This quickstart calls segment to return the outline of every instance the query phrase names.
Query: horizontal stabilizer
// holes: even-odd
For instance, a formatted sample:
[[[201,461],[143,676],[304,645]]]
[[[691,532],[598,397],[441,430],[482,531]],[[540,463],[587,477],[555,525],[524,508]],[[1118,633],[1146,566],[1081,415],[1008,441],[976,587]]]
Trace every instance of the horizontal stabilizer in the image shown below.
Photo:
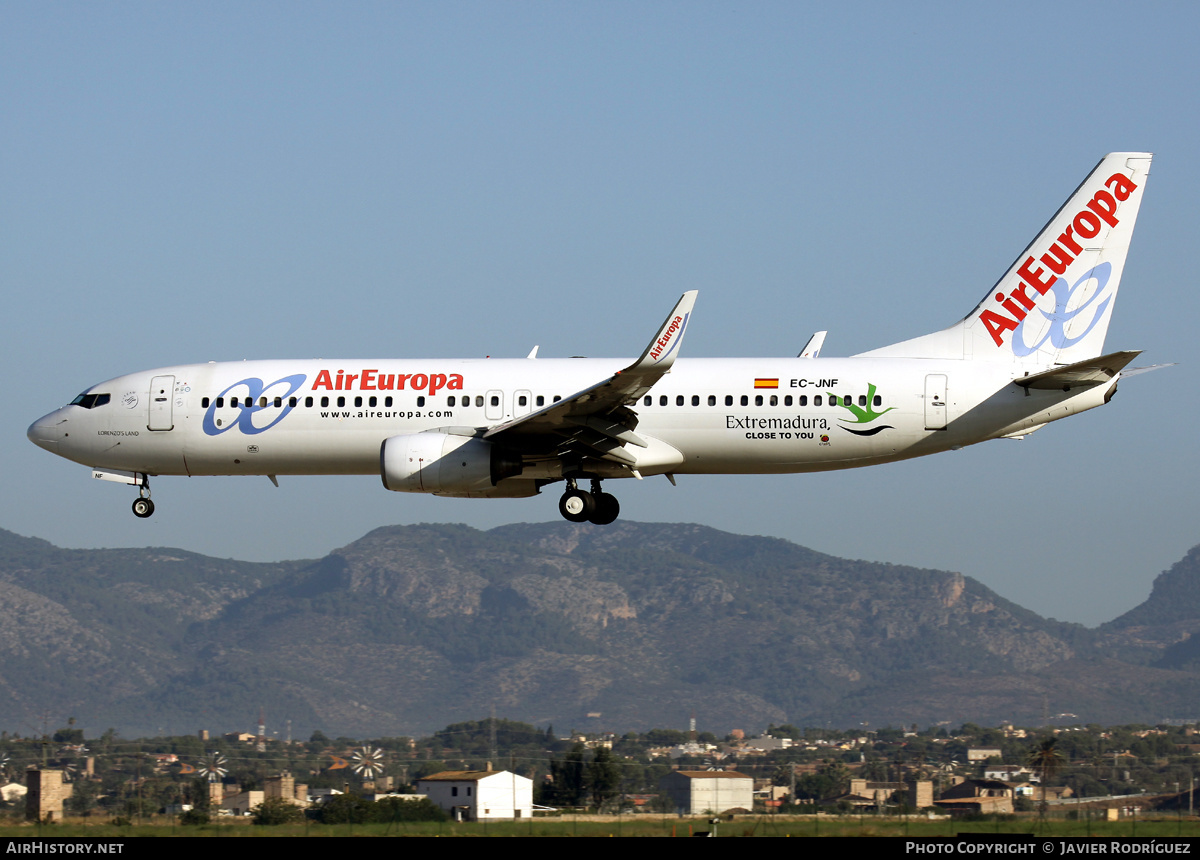
[[[1027,388],[1045,390],[1068,390],[1078,387],[1090,387],[1108,382],[1139,355],[1141,351],[1123,351],[1081,361],[1015,379],[1016,384]]]
[[[1158,364],[1127,369],[1122,372],[1122,377],[1125,378],[1134,376],[1160,369],[1168,367],[1177,366],[1175,361],[1170,363]]]

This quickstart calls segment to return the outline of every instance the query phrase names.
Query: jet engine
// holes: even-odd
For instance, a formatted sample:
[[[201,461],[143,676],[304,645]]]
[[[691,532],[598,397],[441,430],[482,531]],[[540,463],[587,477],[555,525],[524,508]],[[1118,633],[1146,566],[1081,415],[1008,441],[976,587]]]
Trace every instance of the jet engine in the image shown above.
[[[497,487],[502,480],[521,475],[523,466],[520,456],[507,452],[490,442],[471,436],[460,436],[439,431],[390,437],[382,443],[380,457],[381,478],[386,489],[393,491],[427,493],[445,496],[472,497],[517,497],[537,495],[538,488],[534,481],[509,482],[514,486]]]

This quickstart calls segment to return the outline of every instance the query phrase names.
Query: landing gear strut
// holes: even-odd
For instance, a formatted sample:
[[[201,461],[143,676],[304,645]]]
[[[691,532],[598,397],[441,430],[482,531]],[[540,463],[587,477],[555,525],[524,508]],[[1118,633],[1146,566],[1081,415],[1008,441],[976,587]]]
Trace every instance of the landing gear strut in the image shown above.
[[[620,506],[616,497],[602,491],[599,479],[592,479],[590,492],[579,490],[575,478],[567,478],[567,488],[559,502],[560,514],[570,522],[589,522],[599,525],[609,524],[616,520],[619,514]]]
[[[139,498],[135,499],[132,505],[133,514],[140,518],[148,518],[154,513],[155,507],[153,502],[150,497],[150,491],[147,477],[143,477],[141,485],[139,487]]]

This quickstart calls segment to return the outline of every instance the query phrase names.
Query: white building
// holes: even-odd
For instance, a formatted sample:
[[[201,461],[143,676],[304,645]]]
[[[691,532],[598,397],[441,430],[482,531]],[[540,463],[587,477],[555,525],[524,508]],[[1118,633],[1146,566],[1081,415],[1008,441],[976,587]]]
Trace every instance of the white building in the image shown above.
[[[435,804],[458,820],[509,819],[529,818],[532,814],[532,780],[507,771],[447,771],[416,780],[416,792],[427,797]]]
[[[666,775],[661,781],[659,786],[667,792],[677,809],[686,814],[720,813],[732,809],[744,809],[748,811],[753,810],[753,777],[732,771],[679,770]]]
[[[772,751],[777,751],[791,748],[795,742],[790,738],[777,738],[769,736],[761,736],[746,741],[746,748],[758,750],[765,752]]]
[[[969,763],[982,763],[991,758],[1003,759],[1002,749],[996,748],[968,748],[967,759]]]

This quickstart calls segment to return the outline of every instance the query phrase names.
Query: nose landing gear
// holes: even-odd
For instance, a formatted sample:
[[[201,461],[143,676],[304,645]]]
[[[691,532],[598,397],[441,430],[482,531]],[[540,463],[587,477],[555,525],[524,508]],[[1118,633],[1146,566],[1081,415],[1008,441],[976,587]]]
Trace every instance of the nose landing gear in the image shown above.
[[[143,476],[142,482],[139,488],[139,498],[135,499],[132,505],[133,514],[140,518],[148,518],[154,513],[155,507],[153,502],[150,497],[150,490],[148,484],[148,478]]]
[[[578,489],[575,478],[567,478],[567,488],[559,502],[559,511],[564,518],[572,522],[589,522],[599,525],[607,525],[616,520],[619,514],[620,506],[615,496],[602,492],[599,479],[592,479],[590,492]]]

